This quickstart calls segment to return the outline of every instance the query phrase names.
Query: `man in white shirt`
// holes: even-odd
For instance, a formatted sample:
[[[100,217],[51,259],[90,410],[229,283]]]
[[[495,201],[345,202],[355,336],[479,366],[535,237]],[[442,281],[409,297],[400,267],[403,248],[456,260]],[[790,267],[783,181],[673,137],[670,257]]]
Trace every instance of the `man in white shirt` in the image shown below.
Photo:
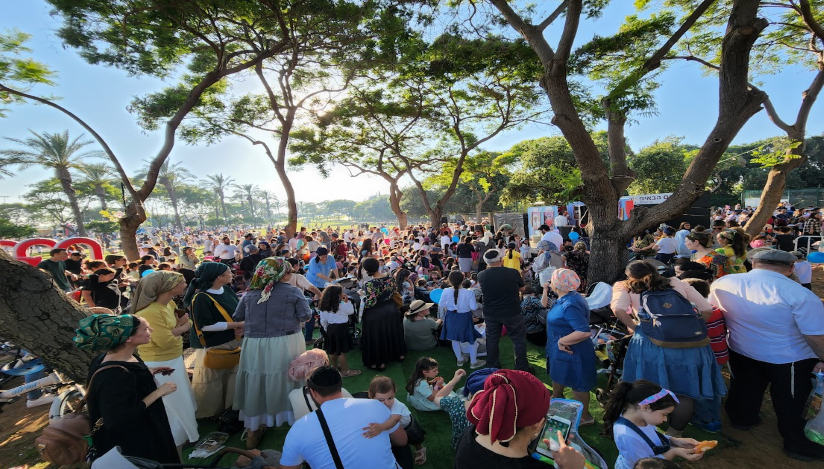
[[[558,215],[554,220],[555,227],[558,228],[564,226],[568,226],[568,212],[564,211],[563,213]]]
[[[236,253],[239,249],[236,245],[232,244],[229,237],[224,237],[221,244],[216,246],[214,249],[213,255],[217,258],[223,263],[228,264],[235,262],[235,257]]]
[[[544,240],[554,244],[558,252],[560,249],[563,245],[563,239],[562,235],[547,225],[541,225],[539,229],[543,234],[541,240]]]
[[[752,256],[753,271],[747,273],[724,276],[713,283],[709,300],[723,311],[729,333],[730,365],[732,372],[731,384],[726,403],[726,410],[734,428],[747,429],[760,423],[759,410],[768,385],[779,428],[784,441],[784,452],[791,458],[807,461],[824,459],[824,448],[805,438],[802,412],[812,388],[810,376],[814,370],[824,369],[824,365],[819,360],[824,359],[824,307],[816,295],[788,277],[794,270],[795,256],[785,251],[767,249]]]
[[[313,400],[319,405],[319,409],[296,421],[286,436],[280,461],[282,469],[299,469],[304,461],[313,469],[332,469],[336,467],[332,454],[332,447],[338,453],[343,468],[393,469],[399,466],[391,447],[396,446],[399,454],[405,451],[405,456],[411,459],[411,453],[406,446],[408,441],[405,431],[398,423],[391,429],[371,438],[364,437],[364,429],[372,423],[383,423],[390,417],[391,411],[381,402],[371,399],[349,399],[342,396],[340,373],[334,368],[327,366],[316,368],[307,382]],[[327,441],[318,413],[322,413],[329,430],[332,442]]]

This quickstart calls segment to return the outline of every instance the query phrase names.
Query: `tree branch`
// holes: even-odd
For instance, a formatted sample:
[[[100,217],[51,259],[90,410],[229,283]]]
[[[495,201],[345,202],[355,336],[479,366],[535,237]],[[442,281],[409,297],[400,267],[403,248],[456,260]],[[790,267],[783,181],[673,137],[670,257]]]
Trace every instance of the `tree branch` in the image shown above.
[[[567,8],[568,0],[564,0],[553,12],[536,27],[537,31],[542,32],[557,19],[558,16]]]

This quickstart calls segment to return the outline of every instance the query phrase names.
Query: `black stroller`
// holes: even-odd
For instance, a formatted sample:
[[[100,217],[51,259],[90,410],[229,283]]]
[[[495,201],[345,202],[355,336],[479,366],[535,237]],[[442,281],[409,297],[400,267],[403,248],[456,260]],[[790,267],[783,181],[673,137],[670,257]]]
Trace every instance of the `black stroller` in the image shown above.
[[[607,370],[608,378],[605,387],[596,389],[596,396],[600,402],[605,403],[609,394],[622,375],[623,363],[631,337],[625,325],[615,316],[610,307],[608,301],[597,301],[597,297],[611,296],[611,286],[603,283],[597,283],[587,288],[587,298],[591,306],[597,306],[590,310],[590,324],[592,337],[597,349],[605,353],[607,357],[601,363],[602,369]]]

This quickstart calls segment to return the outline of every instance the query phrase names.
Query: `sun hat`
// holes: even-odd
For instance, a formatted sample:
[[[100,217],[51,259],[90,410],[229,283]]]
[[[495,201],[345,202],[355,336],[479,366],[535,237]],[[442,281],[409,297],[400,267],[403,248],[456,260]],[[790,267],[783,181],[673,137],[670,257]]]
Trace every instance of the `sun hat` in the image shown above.
[[[427,303],[422,300],[417,299],[411,302],[409,306],[409,311],[404,315],[409,316],[414,316],[422,311],[427,310],[436,303]]]

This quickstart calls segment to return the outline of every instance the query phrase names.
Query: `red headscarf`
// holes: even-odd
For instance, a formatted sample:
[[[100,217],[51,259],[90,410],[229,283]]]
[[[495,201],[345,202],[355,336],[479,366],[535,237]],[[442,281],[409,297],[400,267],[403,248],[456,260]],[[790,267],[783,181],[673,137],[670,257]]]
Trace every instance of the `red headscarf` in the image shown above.
[[[476,426],[477,433],[490,436],[491,441],[509,442],[515,435],[517,429],[534,425],[547,416],[550,403],[550,395],[545,385],[534,376],[524,371],[501,369],[491,374],[484,382],[484,389],[474,396],[466,415],[469,422]]]

